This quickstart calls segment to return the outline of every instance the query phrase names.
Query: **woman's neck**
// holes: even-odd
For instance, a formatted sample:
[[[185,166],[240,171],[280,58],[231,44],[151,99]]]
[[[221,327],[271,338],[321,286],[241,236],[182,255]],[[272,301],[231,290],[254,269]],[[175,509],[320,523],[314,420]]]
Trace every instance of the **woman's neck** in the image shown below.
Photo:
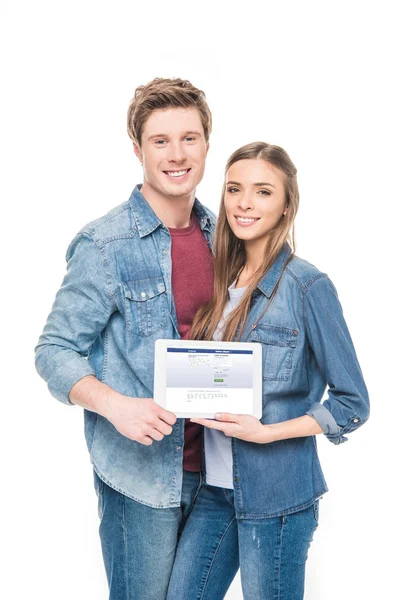
[[[246,261],[239,275],[237,282],[237,287],[244,287],[249,283],[256,271],[259,269],[263,262],[265,254],[266,241],[264,240],[258,240],[246,241],[245,243]]]

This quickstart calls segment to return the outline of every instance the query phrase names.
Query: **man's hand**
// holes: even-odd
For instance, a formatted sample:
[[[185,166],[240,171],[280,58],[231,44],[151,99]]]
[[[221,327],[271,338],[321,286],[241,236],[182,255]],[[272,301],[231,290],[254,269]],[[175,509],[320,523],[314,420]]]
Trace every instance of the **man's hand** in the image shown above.
[[[176,416],[155,403],[152,399],[146,398],[145,399],[129,397],[121,394],[91,375],[80,379],[72,388],[69,395],[70,402],[97,413],[109,420],[120,433],[130,439],[145,445],[151,445],[154,440],[159,441],[172,432],[172,426],[176,421]]]
[[[155,403],[152,399],[147,398],[143,399],[119,395],[111,400],[107,409],[103,414],[114,426],[121,434],[130,439],[145,445],[151,445],[154,440],[161,441],[165,435],[171,434],[172,428],[176,421],[176,416]]]

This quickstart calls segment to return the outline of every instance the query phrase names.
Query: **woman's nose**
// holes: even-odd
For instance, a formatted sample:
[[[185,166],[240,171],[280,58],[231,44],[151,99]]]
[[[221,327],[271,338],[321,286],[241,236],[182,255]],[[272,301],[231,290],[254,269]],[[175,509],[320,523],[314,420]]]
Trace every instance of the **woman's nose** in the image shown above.
[[[253,208],[253,204],[252,199],[250,194],[242,193],[238,200],[238,207],[245,211],[249,210]]]

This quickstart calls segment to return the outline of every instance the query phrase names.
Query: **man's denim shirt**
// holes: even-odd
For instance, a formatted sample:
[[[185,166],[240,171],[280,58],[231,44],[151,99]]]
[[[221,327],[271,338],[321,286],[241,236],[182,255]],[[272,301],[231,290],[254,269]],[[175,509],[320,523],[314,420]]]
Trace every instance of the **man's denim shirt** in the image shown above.
[[[137,186],[128,201],[82,230],[72,242],[67,252],[67,272],[36,350],[36,365],[54,397],[69,405],[69,393],[74,384],[86,375],[94,375],[112,388],[127,396],[148,398],[153,396],[154,343],[157,338],[180,338],[171,286],[171,240],[168,228],[157,218]],[[242,338],[261,342],[263,349],[263,423],[275,423],[307,414],[315,417],[333,443],[338,444],[347,439],[344,435],[359,427],[369,417],[368,395],[334,287],[327,277],[307,262],[295,257],[285,266],[290,250],[286,245],[258,286]],[[261,445],[233,439],[234,490],[237,516],[261,518],[291,513],[306,507],[327,490],[318,459],[315,438],[311,436]],[[108,420],[95,413],[85,410],[85,436],[95,471],[104,482],[132,499],[153,507],[177,507],[180,503],[184,433],[184,420],[178,418],[171,435],[147,447],[120,435]],[[210,248],[215,224],[215,216],[196,200],[194,210]],[[278,289],[267,311],[263,313],[284,268]],[[328,398],[320,405],[327,383],[329,385]]]

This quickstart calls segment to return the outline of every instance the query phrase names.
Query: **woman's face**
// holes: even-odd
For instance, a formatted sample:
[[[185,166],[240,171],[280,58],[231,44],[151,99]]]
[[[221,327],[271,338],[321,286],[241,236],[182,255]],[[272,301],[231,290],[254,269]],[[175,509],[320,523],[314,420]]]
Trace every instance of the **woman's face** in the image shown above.
[[[285,188],[284,184],[285,176],[280,170],[272,166],[263,159],[245,159],[234,163],[227,171],[224,202],[228,222],[234,234],[240,239],[247,241],[266,240],[269,233],[275,226],[287,209],[285,199]]]

